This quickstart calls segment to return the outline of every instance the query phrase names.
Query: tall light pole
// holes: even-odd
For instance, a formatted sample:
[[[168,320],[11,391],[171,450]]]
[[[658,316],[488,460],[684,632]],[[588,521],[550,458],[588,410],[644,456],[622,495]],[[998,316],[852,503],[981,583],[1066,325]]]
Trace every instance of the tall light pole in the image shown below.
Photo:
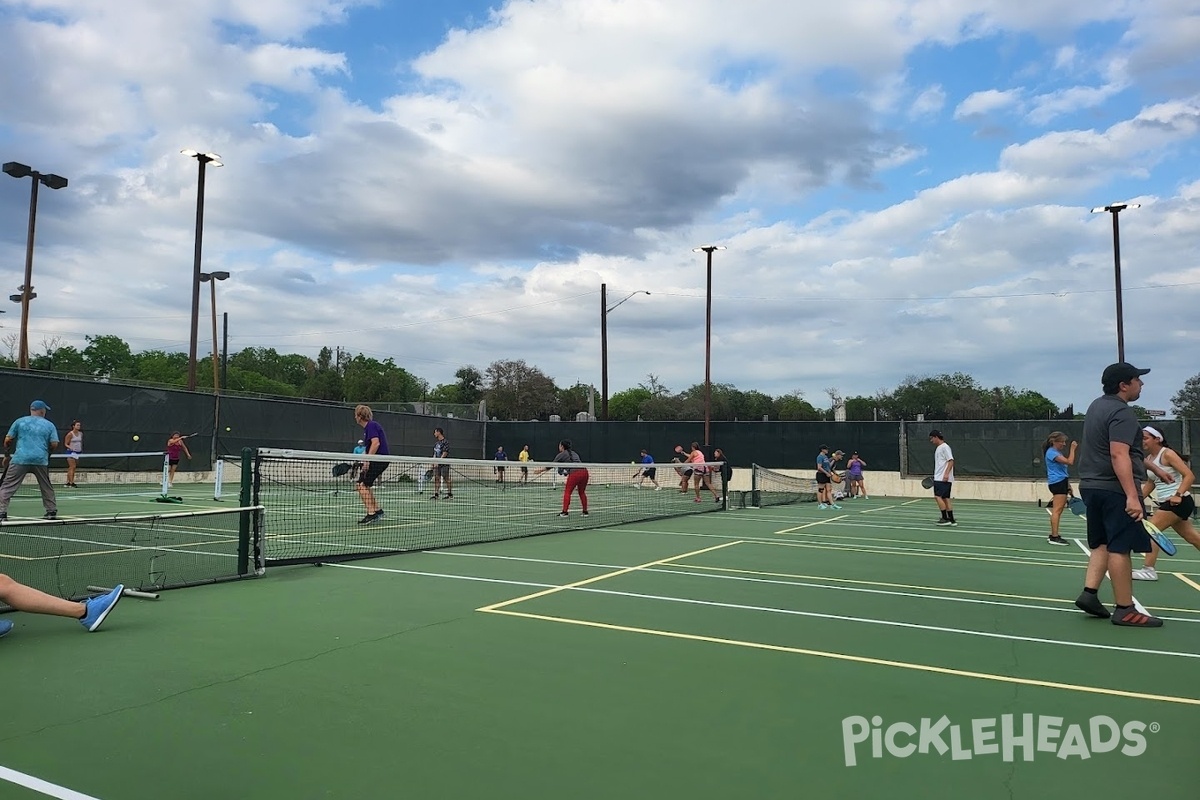
[[[1140,208],[1140,204],[1134,203],[1115,203],[1108,206],[1093,208],[1091,213],[1110,213],[1112,217],[1115,283],[1116,325],[1118,352],[1118,361],[1125,362],[1123,324],[1123,317],[1119,227],[1119,215],[1122,210]]]
[[[183,155],[197,159],[199,164],[193,277],[190,340],[187,385],[188,391],[195,391],[196,385],[198,326],[203,224],[206,166],[211,164],[215,167],[223,166],[219,155],[212,153],[201,153],[194,150],[186,149],[180,151]]]
[[[704,443],[707,449],[710,443],[711,401],[711,334],[712,312],[712,257],[714,251],[725,250],[725,246],[708,245],[694,248],[692,252],[705,252],[707,257],[706,310],[705,361],[705,412]],[[706,453],[707,458],[712,453]]]
[[[68,186],[68,179],[55,174],[44,174],[32,169],[28,166],[17,162],[7,162],[3,164],[3,172],[15,178],[32,177],[32,184],[27,239],[24,279],[23,285],[19,287],[20,295],[13,295],[9,298],[21,303],[22,311],[18,363],[19,369],[25,370],[29,368],[28,331],[29,303],[37,295],[33,292],[32,279],[32,269],[39,184],[44,184],[49,188],[57,190]]]
[[[231,274],[226,271],[215,271],[211,273],[200,272],[200,281],[210,283],[211,297],[210,303],[211,309],[213,342],[212,361],[214,394],[220,394],[217,328],[216,293],[216,282],[228,279]]]
[[[610,307],[607,304],[607,283],[601,283],[601,335],[602,357],[602,386],[601,419],[607,422],[608,418],[608,362],[607,339],[607,315],[635,295],[642,294],[650,295],[650,291],[640,290],[631,293]]]

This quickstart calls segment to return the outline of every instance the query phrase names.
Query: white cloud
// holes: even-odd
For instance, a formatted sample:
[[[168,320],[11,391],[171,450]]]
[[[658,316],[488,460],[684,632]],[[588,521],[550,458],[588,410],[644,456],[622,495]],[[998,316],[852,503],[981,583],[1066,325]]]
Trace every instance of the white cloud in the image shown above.
[[[909,117],[914,118],[925,117],[938,114],[944,108],[947,97],[946,93],[940,84],[935,84],[923,90],[912,103],[909,110]]]
[[[954,115],[955,120],[963,120],[987,115],[1008,109],[1021,103],[1023,89],[1000,90],[990,89],[972,93],[955,108]]]
[[[691,246],[720,240],[714,283],[714,379],[775,394],[836,384],[847,394],[868,394],[914,373],[963,369],[990,385],[1025,384],[1079,405],[1095,394],[1094,367],[1112,354],[1111,239],[1087,206],[1137,193],[1145,204],[1123,229],[1129,352],[1155,357],[1156,406],[1194,370],[1196,288],[1151,292],[1137,286],[1198,280],[1200,193],[1192,176],[1169,170],[1197,139],[1197,101],[1187,86],[1189,16],[1162,4],[929,0],[815,6],[774,1],[504,3],[484,27],[456,31],[410,65],[417,81],[385,98],[360,98],[339,87],[363,65],[356,52],[331,53],[308,40],[312,26],[345,20],[347,3],[205,0],[179,7],[147,2],[2,4],[8,25],[0,40],[0,129],[27,161],[71,177],[69,190],[42,195],[32,336],[118,333],[140,348],[186,346],[196,166],[177,153],[184,146],[221,151],[229,166],[209,173],[204,263],[235,274],[219,288],[221,309],[230,311],[233,344],[309,352],[325,344],[392,358],[435,383],[449,381],[456,367],[514,356],[542,366],[562,384],[598,381],[597,294],[649,289],[610,318],[611,383],[623,389],[653,372],[676,390],[702,380],[704,271]],[[1048,125],[1075,111],[1094,108],[1104,121],[1094,130],[1050,130],[1033,139],[982,145],[958,161],[956,126],[934,127],[948,99],[937,75],[915,73],[911,54],[1032,32],[1060,43],[1098,19],[1130,31],[1104,62],[1098,85],[1047,91],[970,86],[955,119],[1014,113],[1028,104],[1029,120]],[[22,263],[25,195],[3,192],[0,264]],[[1039,58],[1086,80],[1075,45],[1057,44]],[[933,185],[910,184],[889,169],[920,156]],[[795,357],[833,347],[828,359]],[[907,118],[922,120],[913,130],[893,129]],[[851,88],[828,89],[831,74]]]

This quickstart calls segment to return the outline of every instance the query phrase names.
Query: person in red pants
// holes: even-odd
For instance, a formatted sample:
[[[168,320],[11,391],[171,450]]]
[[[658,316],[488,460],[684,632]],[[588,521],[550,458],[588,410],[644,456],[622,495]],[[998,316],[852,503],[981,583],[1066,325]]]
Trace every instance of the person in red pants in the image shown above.
[[[558,473],[566,477],[562,506],[562,512],[557,516],[568,517],[572,492],[578,490],[583,516],[589,516],[586,489],[589,479],[589,471],[583,467],[558,467]],[[559,451],[553,460],[556,463],[582,463],[579,455],[572,449],[570,440],[564,439],[559,442]],[[552,467],[547,467],[537,471],[536,476],[548,471]]]

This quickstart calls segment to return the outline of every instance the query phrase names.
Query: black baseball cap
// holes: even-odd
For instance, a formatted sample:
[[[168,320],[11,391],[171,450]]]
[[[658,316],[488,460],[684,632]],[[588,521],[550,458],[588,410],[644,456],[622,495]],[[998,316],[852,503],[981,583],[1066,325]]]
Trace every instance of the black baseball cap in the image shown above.
[[[939,429],[934,429],[929,432],[928,437],[931,438],[935,437],[940,439],[944,439],[944,437]]]
[[[1106,367],[1102,375],[1102,384],[1109,385],[1117,385],[1131,381],[1132,379],[1149,373],[1151,369],[1140,369],[1126,362],[1117,362]]]

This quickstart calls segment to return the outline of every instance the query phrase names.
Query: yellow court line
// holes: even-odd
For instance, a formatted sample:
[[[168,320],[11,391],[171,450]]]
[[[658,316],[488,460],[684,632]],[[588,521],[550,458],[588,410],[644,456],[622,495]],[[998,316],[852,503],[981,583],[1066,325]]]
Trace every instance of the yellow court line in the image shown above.
[[[1178,578],[1198,591],[1200,591],[1200,584],[1192,580],[1182,573],[1172,573]]]
[[[613,624],[515,611],[498,611],[484,608],[480,611],[538,620],[655,636],[811,656],[815,657],[982,680],[1136,699],[1200,706],[1200,699],[1152,694],[978,672],[907,662],[764,643]]]
[[[846,519],[849,515],[843,515],[829,518],[787,529],[777,531],[773,532],[778,535],[781,534],[787,534],[796,531],[825,524],[839,520]]]
[[[677,560],[694,556],[744,543],[736,540],[639,565],[620,569],[579,581],[549,588],[524,596],[511,599],[476,609],[478,611],[495,612],[504,607],[570,589],[576,588],[632,572],[666,564]]]
[[[908,584],[829,577],[778,572],[749,570],[688,564],[673,564],[669,566],[691,570],[699,570],[801,580],[817,580],[848,584],[945,593],[1043,602],[1074,605],[1072,601],[1059,597],[1054,598],[933,586],[912,585]],[[1171,608],[1155,606],[1155,610],[1200,614],[1200,609],[1192,608]]]

